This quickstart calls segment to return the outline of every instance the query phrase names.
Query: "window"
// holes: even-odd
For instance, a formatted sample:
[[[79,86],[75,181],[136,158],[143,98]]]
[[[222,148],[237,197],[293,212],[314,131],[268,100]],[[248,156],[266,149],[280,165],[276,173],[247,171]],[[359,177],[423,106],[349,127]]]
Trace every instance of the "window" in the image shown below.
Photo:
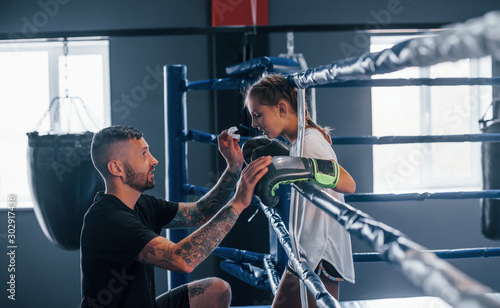
[[[408,135],[440,135],[473,134],[480,132],[478,121],[492,100],[492,86],[409,86],[407,87],[372,87],[372,130],[374,136]],[[480,143],[461,142],[463,143],[426,143],[383,145],[376,145],[373,149],[374,177],[374,192],[406,192],[481,189]],[[373,78],[425,78],[460,77],[491,77],[491,60],[489,56],[481,59],[466,59],[455,62],[447,62],[429,67],[413,67],[387,74],[373,76]],[[379,51],[409,38],[398,36],[382,36],[371,38],[371,52]]]
[[[0,83],[2,87],[0,94],[0,159],[0,208],[6,208],[8,194],[17,194],[18,207],[33,207],[28,184],[26,155],[27,147],[27,133],[36,130],[42,133],[47,132],[49,127],[48,119],[37,129],[37,124],[48,109],[50,101],[57,96],[65,97],[66,83],[66,77],[70,96],[79,96],[95,119],[97,125],[92,125],[88,119],[82,118],[86,127],[92,131],[110,124],[109,63],[108,41],[72,41],[68,42],[67,71],[65,67],[65,59],[63,51],[63,42],[10,42],[0,43]]]

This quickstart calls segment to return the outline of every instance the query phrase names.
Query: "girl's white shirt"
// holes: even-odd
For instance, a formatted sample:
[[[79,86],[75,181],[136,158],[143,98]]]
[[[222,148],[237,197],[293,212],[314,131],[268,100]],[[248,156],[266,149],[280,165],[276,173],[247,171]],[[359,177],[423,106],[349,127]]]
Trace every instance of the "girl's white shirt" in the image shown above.
[[[298,214],[297,236],[299,240],[299,248],[306,257],[311,268],[316,269],[320,261],[324,260],[332,264],[347,282],[355,283],[355,277],[350,234],[335,220],[323,211],[307,200],[292,188],[291,200],[294,200],[294,194],[299,194]],[[337,157],[332,147],[318,130],[313,128],[309,128],[305,130],[303,152],[304,157],[323,159],[332,159],[338,162]],[[344,195],[330,189],[324,189],[330,194],[344,203]],[[290,217],[290,222],[294,219]],[[292,230],[290,225],[288,230]],[[296,145],[295,142],[292,147]]]

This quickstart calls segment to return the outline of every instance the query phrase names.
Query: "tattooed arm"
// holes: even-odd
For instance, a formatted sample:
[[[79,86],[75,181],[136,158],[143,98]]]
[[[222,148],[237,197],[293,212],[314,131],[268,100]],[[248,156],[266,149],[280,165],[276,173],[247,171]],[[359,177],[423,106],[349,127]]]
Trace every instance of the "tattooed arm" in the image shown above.
[[[223,207],[230,199],[233,193],[240,175],[240,171],[233,172],[226,170],[217,183],[212,189],[195,203],[180,203],[178,211],[176,215],[172,221],[164,227],[167,228],[178,228],[199,226],[205,223]]]
[[[205,195],[195,203],[180,203],[178,213],[172,221],[164,227],[167,228],[176,228],[200,226],[205,223],[223,207],[230,199],[233,193],[240,175],[240,171],[243,164],[243,155],[237,141],[227,134],[227,129],[218,136],[219,151],[225,159],[227,164],[227,168],[215,186]]]
[[[139,260],[170,270],[189,273],[211,253],[219,244],[235,223],[240,213],[240,211],[231,204],[225,207],[204,226],[200,228],[189,236],[178,243],[174,243],[161,236],[156,237],[147,244],[139,255]]]
[[[169,270],[189,273],[198,265],[215,249],[230,230],[235,223],[241,212],[250,204],[254,189],[256,184],[259,180],[267,171],[267,167],[271,162],[271,157],[263,157],[254,161],[243,170],[242,175],[237,187],[235,196],[205,224],[196,231],[178,243],[174,243],[167,239],[161,236],[156,237],[149,242],[143,249],[137,258],[140,260]]]

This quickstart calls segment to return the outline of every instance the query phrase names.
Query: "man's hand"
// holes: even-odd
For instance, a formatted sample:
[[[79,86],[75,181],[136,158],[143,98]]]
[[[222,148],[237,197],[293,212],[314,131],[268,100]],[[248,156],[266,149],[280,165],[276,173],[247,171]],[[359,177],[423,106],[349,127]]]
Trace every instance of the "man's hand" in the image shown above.
[[[237,172],[241,170],[243,163],[243,155],[240,147],[238,143],[239,140],[234,138],[228,134],[228,130],[223,130],[218,137],[218,145],[219,151],[225,159],[228,166],[228,170],[232,172]]]
[[[241,212],[247,207],[248,207],[251,202],[254,191],[256,185],[268,170],[267,166],[272,163],[272,156],[263,156],[253,161],[243,169],[241,177],[237,185],[236,192],[233,198],[232,203],[235,208]]]

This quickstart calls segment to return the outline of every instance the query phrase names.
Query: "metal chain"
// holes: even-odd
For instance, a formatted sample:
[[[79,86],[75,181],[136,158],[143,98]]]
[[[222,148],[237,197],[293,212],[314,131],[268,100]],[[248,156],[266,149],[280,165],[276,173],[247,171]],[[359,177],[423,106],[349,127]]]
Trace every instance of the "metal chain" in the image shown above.
[[[287,55],[289,56],[293,56],[294,54],[294,33],[292,32],[287,32]]]
[[[68,42],[67,38],[64,38],[63,45],[64,63],[64,69],[65,87],[65,97],[67,98],[69,97],[68,82],[68,70],[69,72],[67,60],[68,54]]]

